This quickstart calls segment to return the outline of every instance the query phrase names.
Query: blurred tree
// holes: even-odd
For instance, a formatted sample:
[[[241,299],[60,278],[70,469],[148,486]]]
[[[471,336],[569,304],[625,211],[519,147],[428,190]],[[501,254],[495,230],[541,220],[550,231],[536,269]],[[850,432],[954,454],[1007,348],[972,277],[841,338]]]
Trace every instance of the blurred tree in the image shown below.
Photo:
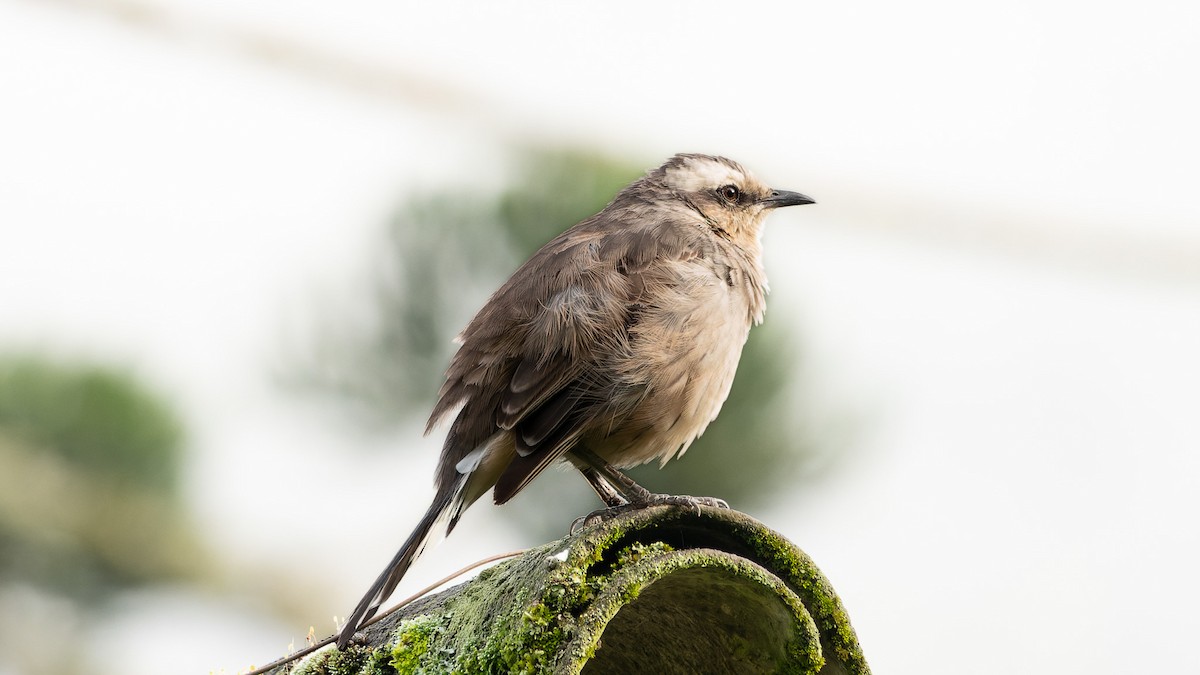
[[[383,267],[373,282],[374,301],[369,328],[347,334],[343,318],[323,316],[319,325],[340,330],[317,329],[308,353],[284,372],[285,381],[304,390],[335,394],[357,411],[384,425],[411,419],[410,412],[426,413],[432,405],[454,347],[449,338],[459,331],[488,296],[532,252],[571,225],[599,211],[623,187],[645,170],[633,162],[576,150],[526,150],[519,154],[511,182],[494,196],[453,188],[409,199],[388,225]],[[719,418],[683,457],[662,473],[638,469],[636,478],[655,491],[720,496],[742,508],[769,500],[774,491],[795,478],[797,464],[817,448],[796,398],[783,396],[798,373],[794,333],[774,310],[765,325],[752,330],[732,392]],[[563,509],[532,509],[524,521],[561,530],[563,513],[584,513],[599,504],[582,484],[543,480],[535,481],[513,504],[557,503]]]
[[[87,603],[104,599],[115,588],[158,580],[190,577],[204,564],[201,549],[185,519],[177,493],[183,433],[176,414],[129,376],[94,366],[66,365],[35,356],[0,356],[0,574],[4,580],[26,582]]]

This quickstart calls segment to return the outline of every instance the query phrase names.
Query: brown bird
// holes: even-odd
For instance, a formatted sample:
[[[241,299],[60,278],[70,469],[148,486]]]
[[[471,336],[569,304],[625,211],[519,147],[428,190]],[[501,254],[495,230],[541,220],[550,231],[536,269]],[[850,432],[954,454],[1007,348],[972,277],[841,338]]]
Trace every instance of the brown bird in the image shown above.
[[[729,391],[749,328],[763,319],[767,283],[761,263],[760,231],[765,218],[774,208],[813,203],[809,196],[768,188],[737,163],[723,157],[681,153],[626,187],[599,213],[570,228],[537,251],[482,307],[459,337],[460,348],[452,359],[425,432],[458,409],[443,447],[435,479],[437,493],[425,516],[349,617],[337,641],[343,649],[361,625],[373,616],[433,537],[451,532],[465,509],[491,489],[496,504],[506,503],[551,464],[564,459],[577,467],[607,506],[628,508],[663,502],[725,505],[716,499],[651,494],[618,470],[656,460],[663,464],[684,452],[716,416]]]

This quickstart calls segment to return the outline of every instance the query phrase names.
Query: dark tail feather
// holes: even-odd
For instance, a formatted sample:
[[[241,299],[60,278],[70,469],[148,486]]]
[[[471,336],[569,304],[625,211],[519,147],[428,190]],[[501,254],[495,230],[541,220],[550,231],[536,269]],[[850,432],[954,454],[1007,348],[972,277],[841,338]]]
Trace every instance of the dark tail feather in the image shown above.
[[[382,603],[386,601],[412,564],[423,551],[433,535],[438,534],[434,530],[440,521],[445,527],[447,534],[457,521],[457,513],[451,512],[461,510],[460,499],[464,480],[460,479],[450,490],[438,495],[403,545],[373,584],[348,618],[336,642],[339,649],[344,649],[358,630],[375,615]]]

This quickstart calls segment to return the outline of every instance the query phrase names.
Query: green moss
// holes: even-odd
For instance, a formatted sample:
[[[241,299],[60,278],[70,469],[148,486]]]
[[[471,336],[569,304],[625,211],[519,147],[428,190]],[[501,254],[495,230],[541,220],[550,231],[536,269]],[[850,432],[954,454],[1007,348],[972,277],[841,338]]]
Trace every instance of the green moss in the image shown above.
[[[818,636],[814,636],[810,639],[794,639],[788,643],[787,648],[789,658],[781,675],[808,675],[818,673],[825,664],[825,659],[822,654],[820,641]]]
[[[422,615],[402,622],[395,632],[396,638],[390,654],[390,664],[398,675],[406,675],[425,672],[421,667],[427,662],[432,642],[445,630],[443,624],[437,619],[428,615]]]
[[[509,633],[510,639],[501,641],[498,653],[498,663],[505,671],[522,675],[531,675],[548,671],[551,665],[551,658],[555,653],[566,632],[561,624],[555,620],[560,617],[544,603],[539,602],[528,608],[523,614],[520,626],[517,631]]]
[[[386,651],[353,645],[344,650],[330,649],[320,652],[295,670],[291,675],[396,675],[396,670],[389,664]]]
[[[519,598],[504,604],[511,609],[502,616],[487,616],[488,626],[482,630],[474,630],[467,624],[478,624],[479,610],[495,598],[476,598],[466,591],[456,605],[469,606],[454,627],[463,634],[480,636],[478,641],[461,645],[452,667],[447,663],[447,672],[468,674],[511,673],[518,675],[535,675],[551,672],[564,644],[578,631],[578,618],[612,575],[627,565],[672,550],[669,545],[659,542],[650,544],[632,543],[616,554],[614,567],[605,574],[588,574],[588,570],[601,560],[606,550],[603,546],[587,547],[588,555],[559,563],[553,553],[565,547],[557,543],[541,548],[547,560],[554,560],[554,569],[544,576],[544,583],[533,593],[519,584],[510,584]]]
[[[744,516],[733,512],[681,510],[656,507],[625,516],[527,552],[524,556],[489,569],[473,581],[444,592],[397,621],[392,640],[376,653],[359,647],[306,665],[303,672],[324,674],[413,675],[541,675],[554,672],[577,673],[594,654],[610,618],[644,592],[647,585],[682,569],[727,566],[731,573],[770,589],[792,606],[793,630],[783,648],[781,672],[796,675],[818,673],[826,659],[844,665],[848,675],[870,674],[841,602],[811,560],[782,537]],[[738,644],[735,637],[728,647],[748,662],[756,658],[751,643]],[[662,539],[687,545],[678,551]],[[751,560],[733,564],[743,556]]]
[[[531,603],[515,603],[516,610],[498,620],[492,629],[481,634],[481,644],[467,645],[462,651],[464,657],[459,659],[457,671],[465,674],[510,673],[517,675],[534,675],[551,672],[553,660],[565,638],[571,634],[574,618],[569,611],[562,611],[576,602],[578,587],[574,584],[554,584],[547,586],[541,600]]]
[[[655,541],[649,544],[644,544],[640,542],[635,542],[620,551],[617,556],[617,568],[623,567],[654,555],[671,552],[675,548],[664,542]]]
[[[863,653],[846,612],[835,592],[816,566],[806,555],[798,552],[791,543],[775,532],[763,528],[744,532],[746,541],[752,545],[757,556],[795,587],[815,621],[821,634],[827,638],[828,646],[833,648],[836,659],[850,667],[852,673],[869,673]]]

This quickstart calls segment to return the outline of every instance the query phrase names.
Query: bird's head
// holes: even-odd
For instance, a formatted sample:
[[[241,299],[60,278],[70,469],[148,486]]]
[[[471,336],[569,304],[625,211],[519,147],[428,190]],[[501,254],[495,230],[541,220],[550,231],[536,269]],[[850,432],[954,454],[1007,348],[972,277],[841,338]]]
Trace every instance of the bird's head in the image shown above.
[[[757,239],[763,220],[774,208],[815,203],[812,199],[800,193],[773,189],[762,183],[738,163],[723,157],[695,154],[677,154],[649,175],[690,210],[700,215],[714,231],[737,242]]]

